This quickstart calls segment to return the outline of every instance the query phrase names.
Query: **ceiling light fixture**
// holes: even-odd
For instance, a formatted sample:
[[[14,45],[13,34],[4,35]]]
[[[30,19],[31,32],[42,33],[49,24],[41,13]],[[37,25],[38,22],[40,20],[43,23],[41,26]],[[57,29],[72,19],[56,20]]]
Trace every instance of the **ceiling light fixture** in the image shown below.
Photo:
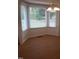
[[[48,6],[47,11],[51,12],[60,11],[60,8],[56,7],[54,3],[53,5],[52,2],[49,7]]]
[[[54,7],[55,12],[56,11],[60,11],[61,10],[57,7]]]
[[[48,7],[47,10],[47,11],[52,12],[54,12],[54,9],[52,7]]]

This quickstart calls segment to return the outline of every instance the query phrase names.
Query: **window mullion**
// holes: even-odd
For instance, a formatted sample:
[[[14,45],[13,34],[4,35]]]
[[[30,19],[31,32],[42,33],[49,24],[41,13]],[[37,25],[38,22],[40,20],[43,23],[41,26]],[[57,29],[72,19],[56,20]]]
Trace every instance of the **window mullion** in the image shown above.
[[[29,18],[29,6],[27,6],[27,25],[28,29],[30,29],[30,25]]]
[[[49,27],[49,13],[50,12],[46,11],[46,17],[47,23],[47,27]]]

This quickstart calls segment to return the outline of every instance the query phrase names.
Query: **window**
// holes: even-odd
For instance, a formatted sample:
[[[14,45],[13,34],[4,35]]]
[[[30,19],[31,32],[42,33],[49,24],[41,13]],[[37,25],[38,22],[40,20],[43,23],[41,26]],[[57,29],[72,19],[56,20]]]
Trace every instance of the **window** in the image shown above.
[[[27,29],[27,24],[28,26],[28,28],[36,28],[47,27],[49,24],[49,27],[56,27],[56,12],[48,12],[47,14],[46,8],[42,7],[44,8],[40,7],[36,6],[38,7],[32,6],[21,5],[21,19],[22,31],[28,30]],[[28,11],[27,9],[28,7]],[[27,14],[27,12],[28,12],[28,13]],[[27,18],[28,17],[30,18]],[[28,23],[27,22],[28,20]]]
[[[49,27],[56,27],[56,12],[49,12]]]
[[[21,19],[22,31],[25,31],[27,28],[27,15],[26,10],[27,12],[26,6],[22,5],[21,6]]]
[[[29,7],[29,16],[30,28],[37,28],[42,27],[46,27],[46,23],[45,10],[44,8],[36,7]]]

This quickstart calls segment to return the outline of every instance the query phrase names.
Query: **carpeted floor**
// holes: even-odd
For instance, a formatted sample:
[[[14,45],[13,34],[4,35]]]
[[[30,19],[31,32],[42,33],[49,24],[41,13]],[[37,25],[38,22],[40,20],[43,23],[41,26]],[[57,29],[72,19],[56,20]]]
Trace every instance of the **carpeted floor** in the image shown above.
[[[19,51],[19,56],[21,56],[25,59],[60,59],[60,38],[56,36],[52,36],[47,35],[38,37],[34,38],[31,38],[26,41],[20,48]]]

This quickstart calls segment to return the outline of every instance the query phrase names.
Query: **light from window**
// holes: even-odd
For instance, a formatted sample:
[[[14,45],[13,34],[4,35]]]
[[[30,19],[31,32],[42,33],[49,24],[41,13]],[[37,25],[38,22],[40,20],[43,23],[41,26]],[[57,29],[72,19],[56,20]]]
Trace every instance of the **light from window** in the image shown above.
[[[25,6],[21,5],[21,19],[22,31],[25,31],[27,28],[27,16],[26,11],[27,11]]]
[[[37,28],[42,27],[46,27],[46,20],[45,17],[46,19],[45,14],[45,9],[37,7],[29,7],[29,16],[30,28]]]
[[[49,12],[49,27],[56,27],[56,12]]]

